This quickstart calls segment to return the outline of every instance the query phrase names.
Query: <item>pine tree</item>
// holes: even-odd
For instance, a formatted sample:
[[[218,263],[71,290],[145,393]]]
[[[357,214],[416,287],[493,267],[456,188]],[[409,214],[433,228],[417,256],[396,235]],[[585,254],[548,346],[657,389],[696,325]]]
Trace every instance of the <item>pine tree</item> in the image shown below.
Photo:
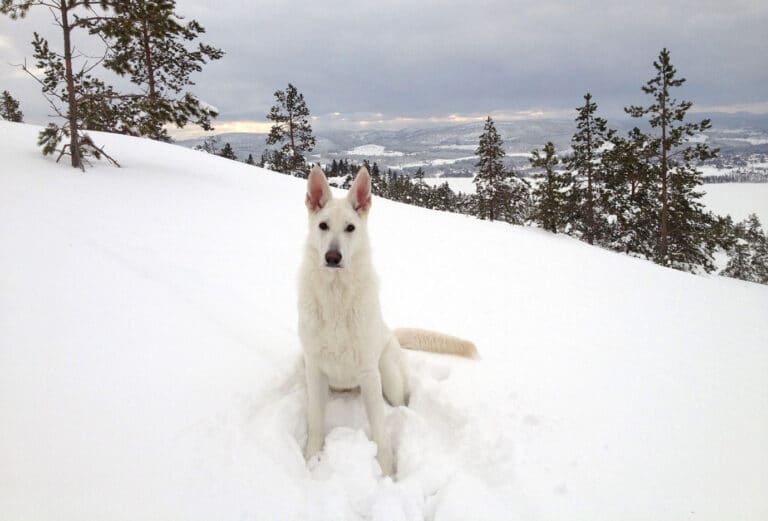
[[[354,180],[354,175],[351,173],[349,173],[344,176],[344,179],[341,184],[340,187],[344,189],[348,189],[351,187]]]
[[[254,166],[255,164],[252,153],[249,153],[248,157],[245,162],[246,164]]]
[[[502,140],[490,115],[486,121],[475,153],[478,157],[478,161],[475,165],[478,169],[473,181],[476,187],[476,194],[474,199],[476,204],[475,213],[480,219],[499,220],[519,225],[527,219],[530,206],[530,197],[527,184],[505,167],[502,161],[505,155]]]
[[[432,189],[430,207],[438,210],[456,212],[456,198],[455,194],[451,189],[447,181]]]
[[[371,173],[371,177],[372,193],[375,195],[382,195],[385,191],[385,180],[381,174],[380,169],[375,161],[370,171]]]
[[[530,185],[525,179],[519,178],[515,172],[511,170],[509,172],[510,181],[504,189],[509,191],[507,198],[509,205],[507,213],[504,220],[513,224],[523,224],[529,221],[533,207],[531,189]]]
[[[390,170],[390,174],[387,186],[387,198],[396,201],[400,201],[401,199],[398,192],[400,187],[400,179],[401,175],[396,172]]]
[[[267,140],[267,145],[283,145],[271,153],[272,167],[275,171],[306,178],[308,174],[308,168],[304,155],[308,152],[312,151],[315,145],[315,139],[312,135],[312,130],[308,119],[310,115],[303,96],[290,82],[288,86],[284,91],[277,90],[274,95],[277,101],[268,114],[267,119],[274,122]]]
[[[532,175],[536,181],[533,193],[533,205],[532,218],[545,229],[554,233],[565,228],[569,223],[571,215],[570,190],[572,186],[571,177],[568,172],[559,172],[554,169],[559,163],[553,143],[548,141],[543,148],[544,156],[536,149],[532,151],[532,156],[529,160],[533,168],[542,170]]]
[[[483,131],[480,136],[478,147],[475,151],[478,161],[475,165],[478,170],[473,180],[476,187],[477,206],[477,214],[480,219],[487,219],[492,221],[498,218],[505,211],[502,207],[508,204],[502,187],[506,181],[507,175],[502,160],[505,155],[501,138],[491,117],[487,116]]]
[[[768,235],[763,232],[760,221],[756,214],[751,214],[746,220],[738,224],[734,228],[736,239],[735,243],[729,251],[729,261],[726,267],[720,274],[726,276],[757,283],[768,284]]]
[[[412,204],[412,193],[413,191],[411,179],[408,175],[398,174],[393,172],[391,174],[387,193],[389,198],[396,201]]]
[[[221,157],[226,158],[232,160],[237,160],[237,157],[229,142],[225,142],[224,146],[221,151],[217,154]]]
[[[215,135],[205,137],[201,144],[194,147],[195,150],[199,150],[207,153],[215,155],[219,155],[219,146],[220,138]]]
[[[114,122],[120,117],[112,102],[121,98],[112,88],[91,74],[95,64],[84,61],[78,70],[76,61],[87,59],[74,53],[72,38],[76,29],[86,29],[94,18],[109,18],[108,9],[117,3],[103,0],[98,2],[84,0],[0,0],[0,13],[9,15],[12,19],[23,18],[32,7],[44,7],[48,9],[62,33],[62,53],[52,50],[47,40],[34,32],[33,44],[37,70],[42,71],[42,79],[25,65],[21,68],[41,84],[43,94],[54,112],[65,121],[61,124],[52,122],[38,134],[38,142],[45,156],[58,151],[57,162],[65,155],[70,155],[71,166],[83,169],[88,157],[105,157],[118,166],[117,162],[98,147],[84,129],[96,127],[100,121]],[[99,15],[94,6],[100,6],[105,13]],[[67,141],[60,149],[59,144],[63,141]]]
[[[262,168],[267,168],[270,161],[270,155],[268,150],[264,150],[261,155],[259,163],[256,165]]]
[[[201,71],[206,63],[220,59],[224,53],[220,49],[201,43],[191,47],[191,43],[206,31],[195,19],[184,23],[182,17],[175,13],[176,0],[126,0],[115,3],[116,16],[103,20],[94,20],[90,27],[92,32],[97,32],[110,42],[110,51],[103,65],[121,76],[126,76],[133,83],[143,88],[143,94],[133,96],[124,101],[132,119],[122,126],[122,131],[129,134],[145,136],[158,140],[171,141],[164,125],[173,124],[180,128],[190,123],[198,125],[205,130],[212,130],[211,120],[217,116],[216,110],[204,104],[196,97],[184,89],[194,84],[190,78],[193,73]]]
[[[760,222],[756,214],[751,214],[747,220],[747,237],[751,244],[752,254],[752,260],[751,262],[755,281],[764,284],[768,284],[768,231],[763,232]]]
[[[729,253],[729,260],[726,267],[721,273],[721,275],[746,281],[753,281],[754,274],[752,268],[750,247],[746,240],[739,239]]]
[[[573,136],[571,142],[573,153],[566,162],[567,166],[572,172],[575,177],[574,198],[575,210],[577,218],[574,224],[578,231],[589,244],[594,244],[595,240],[600,240],[603,233],[604,227],[598,206],[600,200],[604,178],[601,161],[601,147],[612,137],[612,132],[608,129],[606,119],[596,116],[597,104],[593,101],[591,93],[586,93],[584,97],[585,102],[583,106],[577,108],[578,115],[575,121],[577,125],[577,131]]]
[[[693,104],[688,101],[678,101],[672,97],[671,89],[682,86],[686,79],[676,77],[676,70],[671,63],[669,50],[663,49],[654,65],[657,74],[643,86],[642,90],[653,98],[653,103],[647,106],[632,106],[624,109],[633,117],[647,117],[651,128],[657,130],[658,134],[649,135],[650,158],[659,186],[658,196],[660,204],[658,241],[654,259],[661,264],[693,272],[700,266],[709,272],[713,269],[712,256],[713,247],[708,233],[715,218],[704,210],[704,206],[699,201],[703,194],[695,190],[702,183],[700,173],[695,169],[694,161],[701,161],[715,157],[718,151],[712,150],[704,143],[691,144],[689,138],[712,127],[710,121],[705,119],[698,123],[683,123],[684,117]]]
[[[453,206],[455,212],[465,215],[474,215],[476,206],[474,194],[468,194],[461,192],[455,193],[455,195]]]
[[[647,138],[636,126],[625,138],[614,134],[611,139],[612,148],[604,152],[602,159],[604,181],[599,201],[606,227],[601,244],[614,250],[642,255],[648,258],[653,258],[657,242],[659,203],[656,193],[656,185],[654,172],[648,161],[649,150]]]
[[[422,167],[418,167],[412,178],[411,182],[409,185],[409,202],[414,205],[427,208],[431,208],[430,203],[430,193],[429,186],[424,182],[425,172]]]
[[[2,119],[13,122],[23,122],[23,114],[19,107],[19,103],[7,90],[2,92],[0,99],[0,119]]]

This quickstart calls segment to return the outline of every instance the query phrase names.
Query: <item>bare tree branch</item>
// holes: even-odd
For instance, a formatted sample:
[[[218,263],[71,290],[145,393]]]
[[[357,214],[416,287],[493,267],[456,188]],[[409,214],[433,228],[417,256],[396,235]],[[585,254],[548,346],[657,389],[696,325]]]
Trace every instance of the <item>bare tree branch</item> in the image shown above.
[[[110,156],[104,151],[104,147],[98,147],[94,145],[92,145],[94,149],[98,150],[100,154],[101,154],[117,167],[121,167],[121,166],[115,159]]]

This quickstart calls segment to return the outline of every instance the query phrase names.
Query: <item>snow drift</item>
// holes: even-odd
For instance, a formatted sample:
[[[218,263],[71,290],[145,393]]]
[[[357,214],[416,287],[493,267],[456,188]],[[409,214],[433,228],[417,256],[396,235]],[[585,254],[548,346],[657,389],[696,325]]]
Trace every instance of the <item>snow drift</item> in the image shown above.
[[[318,461],[304,462],[301,452],[306,430],[296,328],[295,281],[305,224],[303,181],[175,146],[119,136],[97,135],[125,168],[97,165],[83,173],[42,157],[35,146],[36,127],[0,122],[0,473],[0,518],[11,520],[340,519],[407,520],[519,519],[530,520],[765,520],[768,516],[768,287],[723,278],[691,276],[536,230],[419,209],[375,199],[369,223],[389,326],[419,326],[473,339],[483,358],[477,361],[409,352],[413,393],[409,408],[387,409],[399,469],[394,480],[380,476],[359,397],[345,392],[329,401],[326,447]]]

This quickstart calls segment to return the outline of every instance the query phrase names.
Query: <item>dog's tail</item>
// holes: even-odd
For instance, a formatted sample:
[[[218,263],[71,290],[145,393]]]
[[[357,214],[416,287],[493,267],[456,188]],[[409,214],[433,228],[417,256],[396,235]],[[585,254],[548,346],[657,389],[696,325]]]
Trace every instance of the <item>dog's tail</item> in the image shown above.
[[[448,354],[471,358],[479,358],[477,350],[475,346],[472,342],[448,335],[436,332],[411,328],[400,328],[393,331],[393,332],[401,346],[407,349],[425,351],[443,354]]]

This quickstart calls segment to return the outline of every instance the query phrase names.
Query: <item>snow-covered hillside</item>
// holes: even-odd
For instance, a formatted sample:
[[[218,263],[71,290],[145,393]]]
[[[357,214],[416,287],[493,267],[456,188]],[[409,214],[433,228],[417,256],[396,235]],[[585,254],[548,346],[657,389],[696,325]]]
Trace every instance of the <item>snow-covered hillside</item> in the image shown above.
[[[347,152],[350,155],[380,157],[401,157],[405,154],[401,152],[395,151],[388,151],[384,146],[372,144],[367,144],[358,146]]]
[[[306,219],[303,181],[178,147],[121,136],[97,135],[124,168],[98,165],[84,173],[41,157],[35,145],[37,127],[0,122],[0,491],[0,519],[7,520],[467,520],[766,520],[768,509],[768,287],[725,278],[688,275],[537,230],[424,210],[376,199],[369,219],[385,314],[390,325],[431,328],[473,339],[484,358],[474,361],[409,352],[413,393],[409,408],[388,409],[387,425],[393,435],[398,469],[394,480],[380,476],[359,396],[335,395],[329,405],[326,446],[319,461],[303,461],[305,397],[296,363],[300,350],[296,331],[295,282]]]

